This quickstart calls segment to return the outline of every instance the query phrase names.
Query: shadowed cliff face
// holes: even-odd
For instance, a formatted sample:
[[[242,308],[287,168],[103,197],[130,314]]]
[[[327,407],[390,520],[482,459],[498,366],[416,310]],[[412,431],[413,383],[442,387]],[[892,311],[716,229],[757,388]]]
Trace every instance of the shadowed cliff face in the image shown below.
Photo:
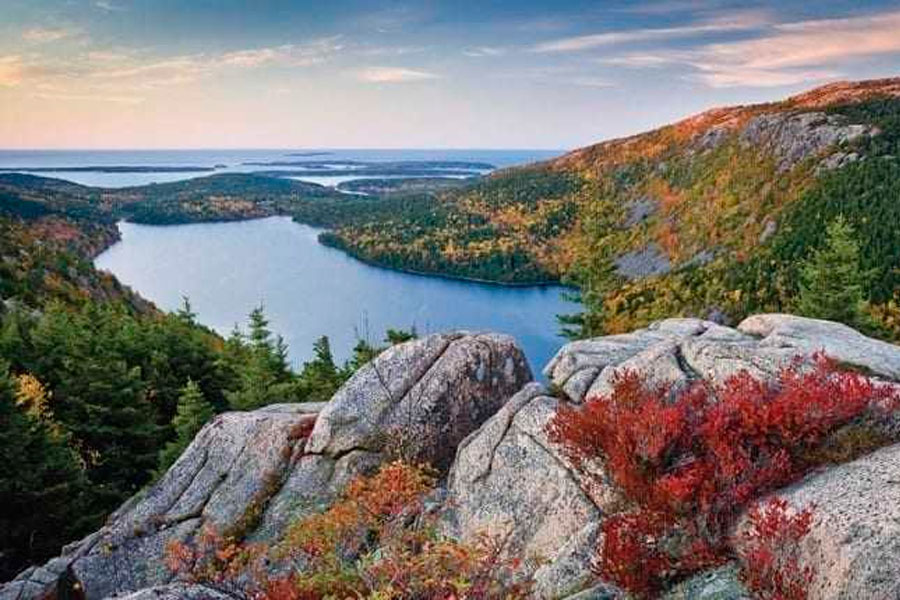
[[[575,406],[609,392],[616,377],[627,371],[639,374],[644,382],[678,387],[699,382],[715,385],[743,371],[762,381],[773,380],[786,364],[802,365],[820,352],[886,386],[900,383],[900,347],[870,339],[841,324],[772,313],[751,317],[733,329],[697,319],[669,319],[630,333],[574,342],[563,347],[545,369],[555,393],[531,381],[525,358],[512,339],[494,334],[444,333],[394,347],[363,368],[325,405],[276,405],[248,413],[225,413],[209,423],[161,480],[123,505],[100,531],[66,548],[62,556],[23,574],[0,589],[0,598],[43,598],[58,586],[78,586],[89,600],[132,591],[134,600],[158,597],[185,598],[217,597],[217,592],[175,581],[162,564],[165,546],[172,541],[190,542],[205,525],[249,541],[276,542],[294,519],[326,509],[352,477],[371,472],[388,459],[399,457],[436,464],[441,475],[441,527],[444,534],[467,543],[486,533],[504,540],[503,554],[522,558],[536,598],[550,599],[590,588],[596,598],[622,597],[615,588],[595,581],[592,568],[605,516],[623,509],[623,494],[605,477],[602,460],[575,468],[548,435],[547,425],[561,405]],[[796,509],[816,505],[817,522],[803,547],[802,560],[818,569],[810,597],[821,600],[891,596],[900,588],[895,507],[894,480],[900,478],[896,444],[840,466],[830,467],[780,492]],[[669,598],[745,598],[732,566],[698,576],[673,590]]]

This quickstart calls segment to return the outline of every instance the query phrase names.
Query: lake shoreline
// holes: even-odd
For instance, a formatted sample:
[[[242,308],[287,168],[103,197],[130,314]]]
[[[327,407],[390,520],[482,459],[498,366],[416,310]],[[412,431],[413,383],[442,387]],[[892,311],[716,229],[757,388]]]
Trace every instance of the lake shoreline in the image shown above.
[[[519,341],[536,373],[565,341],[560,335],[556,315],[577,312],[577,306],[565,299],[567,289],[552,283],[541,285],[508,285],[399,270],[363,261],[347,252],[320,243],[317,238],[322,229],[294,221],[283,214],[262,218],[189,224],[193,227],[175,227],[119,221],[122,238],[94,260],[97,268],[107,272],[164,311],[177,310],[184,296],[189,297],[201,323],[225,336],[255,306],[264,304],[275,330],[284,335],[295,367],[312,358],[312,343],[322,335],[329,335],[336,358],[343,361],[359,338],[378,339],[387,328],[416,328],[423,333],[459,330],[494,331],[511,335]]]
[[[542,288],[561,287],[575,291],[575,287],[565,284],[558,280],[550,280],[538,282],[504,282],[457,275],[425,271],[387,265],[366,259],[338,246],[324,243],[320,240],[317,240],[322,246],[336,250],[366,265],[390,271],[431,278],[471,283],[494,287],[511,288]],[[323,227],[323,231],[331,231],[328,229]],[[309,226],[299,221],[294,221]]]
[[[547,280],[539,282],[503,282],[459,275],[425,271],[387,265],[366,259],[338,246],[322,242],[317,234],[317,243],[323,247],[335,250],[365,265],[390,271],[430,278],[478,284],[491,287],[512,288],[544,288],[559,287],[574,291],[577,289],[558,280]],[[118,222],[151,227],[172,227],[176,226],[210,224],[237,223],[263,220],[271,218],[288,218],[293,222],[313,229],[322,233],[333,230],[329,228],[313,225],[296,219],[293,215],[280,213],[269,215],[228,219],[229,218],[169,223],[148,223],[127,219],[123,219]]]

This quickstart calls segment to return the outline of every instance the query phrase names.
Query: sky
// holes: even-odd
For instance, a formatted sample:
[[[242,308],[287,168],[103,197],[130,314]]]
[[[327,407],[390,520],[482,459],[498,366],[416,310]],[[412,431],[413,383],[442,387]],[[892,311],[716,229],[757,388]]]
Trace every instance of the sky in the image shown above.
[[[341,0],[0,0],[0,148],[572,148],[649,129],[711,107],[774,100],[834,80],[900,76],[900,0],[737,2],[726,0],[587,1],[543,0],[423,0],[418,2]]]

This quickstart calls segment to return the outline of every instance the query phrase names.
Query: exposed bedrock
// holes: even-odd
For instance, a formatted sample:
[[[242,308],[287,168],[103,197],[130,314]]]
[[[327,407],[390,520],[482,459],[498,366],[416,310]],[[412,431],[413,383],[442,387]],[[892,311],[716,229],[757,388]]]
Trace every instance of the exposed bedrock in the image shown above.
[[[63,555],[44,566],[23,572],[16,580],[0,588],[0,598],[41,598],[53,593],[58,585],[79,585],[88,600],[169,584],[172,576],[163,564],[166,545],[173,541],[188,541],[205,526],[260,541],[273,541],[291,520],[329,505],[353,476],[371,471],[399,450],[447,469],[459,441],[495,412],[505,401],[532,378],[522,351],[508,335],[458,333],[436,335],[393,347],[363,368],[325,405],[275,405],[254,411],[221,414],[205,426],[182,456],[160,480],[122,505],[100,530],[64,549]],[[305,436],[310,420],[316,423],[311,435]],[[138,598],[151,598],[157,592],[145,591]]]

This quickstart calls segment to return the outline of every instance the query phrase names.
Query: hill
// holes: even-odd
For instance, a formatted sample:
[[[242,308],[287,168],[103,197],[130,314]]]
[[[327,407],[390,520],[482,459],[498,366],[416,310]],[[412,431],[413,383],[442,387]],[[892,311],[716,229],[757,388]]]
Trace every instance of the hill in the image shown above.
[[[863,267],[873,273],[867,294],[873,311],[884,326],[898,334],[895,293],[900,283],[900,230],[894,226],[900,216],[900,78],[832,84],[778,102],[711,110],[657,130],[576,150],[553,161],[501,171],[465,188],[422,200],[404,211],[378,212],[335,225],[324,240],[374,263],[510,283],[558,280],[579,286],[588,309],[581,334],[624,331],[672,315],[712,316],[733,322],[754,311],[790,310],[797,292],[797,261],[822,244],[825,226],[841,213],[854,228],[861,248]]]

